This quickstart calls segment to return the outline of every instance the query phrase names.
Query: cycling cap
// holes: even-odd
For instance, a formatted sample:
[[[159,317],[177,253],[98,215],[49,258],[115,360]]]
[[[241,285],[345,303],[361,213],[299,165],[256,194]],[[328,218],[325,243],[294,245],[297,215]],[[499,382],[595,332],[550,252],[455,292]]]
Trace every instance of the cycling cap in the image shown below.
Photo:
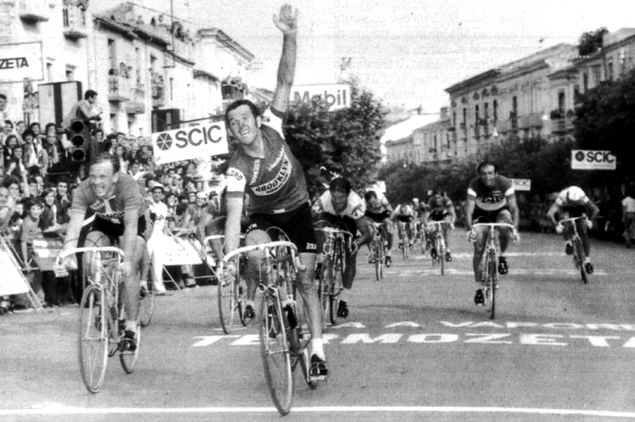
[[[207,195],[203,192],[201,191],[196,193],[196,198],[199,199],[207,199]]]
[[[585,196],[584,192],[580,188],[576,186],[571,186],[573,187],[568,188],[567,195],[568,200],[573,202],[577,202],[583,199]]]

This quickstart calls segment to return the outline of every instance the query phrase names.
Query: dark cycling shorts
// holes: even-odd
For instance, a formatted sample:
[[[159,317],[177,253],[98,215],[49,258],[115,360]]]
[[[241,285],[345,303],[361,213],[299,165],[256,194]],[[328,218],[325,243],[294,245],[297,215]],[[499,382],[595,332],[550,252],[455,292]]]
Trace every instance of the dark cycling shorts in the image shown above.
[[[118,243],[119,239],[124,233],[124,225],[112,222],[108,220],[98,217],[96,217],[88,226],[88,232],[98,231],[104,234],[110,239],[112,244]],[[146,232],[148,227],[146,221],[145,214],[139,217],[137,225],[137,235],[141,237],[145,240],[148,237]]]
[[[511,213],[508,207],[504,207],[497,210],[491,211],[487,211],[477,208],[474,209],[473,216],[473,222],[487,223],[506,222],[511,224]],[[505,211],[509,214],[510,218],[503,218],[507,216],[503,214]]]
[[[411,216],[405,216],[397,215],[397,220],[406,223],[408,223],[413,221],[413,217]]]
[[[365,216],[369,218],[373,221],[377,223],[381,223],[382,222],[386,219],[390,218],[391,214],[387,211],[385,211],[381,213],[373,213],[369,211],[365,211]]]
[[[429,220],[434,221],[445,221],[450,215],[450,213],[446,210],[445,210],[441,212],[436,212],[430,213],[429,218]]]
[[[584,215],[586,215],[586,208],[583,206],[575,206],[571,207],[565,207],[561,209],[558,213],[558,220],[564,218],[573,218],[580,217]],[[568,214],[568,217],[564,217],[567,216]]]
[[[288,236],[289,240],[297,246],[299,253],[315,253],[317,249],[316,240],[310,206],[308,202],[293,210],[287,212],[276,214],[269,214],[255,213],[250,216],[246,233],[256,230],[261,230],[266,231],[271,228],[279,228]],[[274,230],[268,231],[273,240],[277,240],[277,235]]]

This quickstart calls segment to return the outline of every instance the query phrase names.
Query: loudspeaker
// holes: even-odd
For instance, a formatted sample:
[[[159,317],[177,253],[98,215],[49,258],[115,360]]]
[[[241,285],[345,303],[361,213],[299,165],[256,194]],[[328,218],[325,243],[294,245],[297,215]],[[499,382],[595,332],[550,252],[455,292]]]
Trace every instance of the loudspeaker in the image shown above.
[[[59,126],[71,109],[78,101],[82,99],[82,85],[80,81],[72,81],[68,82],[57,82],[38,85],[39,105],[39,122],[42,128],[49,123],[54,123]]]

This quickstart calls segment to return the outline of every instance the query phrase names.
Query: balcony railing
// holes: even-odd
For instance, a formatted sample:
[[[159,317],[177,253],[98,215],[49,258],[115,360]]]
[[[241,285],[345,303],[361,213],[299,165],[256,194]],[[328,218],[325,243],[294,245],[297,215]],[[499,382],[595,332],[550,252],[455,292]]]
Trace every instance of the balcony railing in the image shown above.
[[[563,134],[571,132],[574,130],[574,126],[573,122],[574,118],[570,117],[564,117],[557,119],[551,119],[551,132],[555,134]]]
[[[136,84],[131,90],[132,96],[131,100],[126,103],[125,107],[127,114],[142,114],[146,112],[145,89],[143,84]]]
[[[34,24],[40,22],[49,21],[49,0],[20,0],[19,7],[19,16],[21,20],[27,23]]]
[[[109,85],[108,100],[112,102],[122,102],[129,101],[131,96],[130,83],[130,79],[123,76],[117,75],[109,75]]]
[[[88,37],[88,31],[86,15],[86,11],[79,7],[72,5],[68,5],[63,8],[63,32],[65,37],[75,40]]]

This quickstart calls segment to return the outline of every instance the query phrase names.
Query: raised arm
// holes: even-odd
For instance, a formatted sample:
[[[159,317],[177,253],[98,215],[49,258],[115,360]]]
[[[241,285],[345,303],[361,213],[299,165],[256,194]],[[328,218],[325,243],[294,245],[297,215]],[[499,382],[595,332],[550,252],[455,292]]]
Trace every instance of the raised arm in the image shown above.
[[[278,69],[276,90],[274,96],[272,106],[277,110],[284,113],[287,109],[295,72],[297,47],[296,40],[298,11],[293,9],[290,5],[286,4],[280,8],[280,14],[273,16],[274,23],[283,33],[283,47]]]

